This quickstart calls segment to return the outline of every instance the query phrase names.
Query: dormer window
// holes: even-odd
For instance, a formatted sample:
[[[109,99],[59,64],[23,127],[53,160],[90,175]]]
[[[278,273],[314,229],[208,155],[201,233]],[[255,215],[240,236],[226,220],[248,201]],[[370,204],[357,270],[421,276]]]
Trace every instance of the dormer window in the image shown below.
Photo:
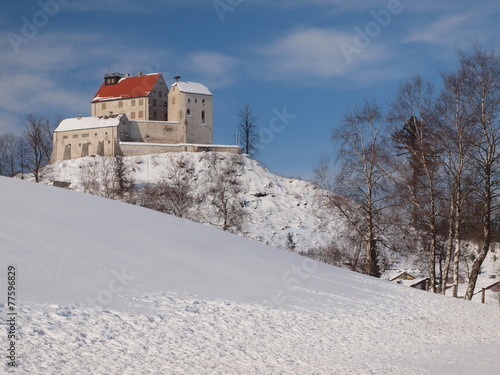
[[[113,85],[118,83],[120,79],[124,77],[124,75],[120,73],[116,72],[114,73],[107,73],[104,75],[105,85]]]

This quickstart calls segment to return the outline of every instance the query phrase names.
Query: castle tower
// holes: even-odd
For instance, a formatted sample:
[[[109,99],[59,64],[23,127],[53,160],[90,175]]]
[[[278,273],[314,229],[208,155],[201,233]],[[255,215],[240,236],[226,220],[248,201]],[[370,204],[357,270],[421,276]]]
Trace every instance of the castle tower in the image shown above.
[[[207,87],[202,84],[193,82],[181,81],[178,74],[175,78],[176,82],[171,87],[168,96],[168,121],[183,123],[186,127],[186,143],[209,144],[213,144],[212,131],[213,127],[212,118],[212,94]]]

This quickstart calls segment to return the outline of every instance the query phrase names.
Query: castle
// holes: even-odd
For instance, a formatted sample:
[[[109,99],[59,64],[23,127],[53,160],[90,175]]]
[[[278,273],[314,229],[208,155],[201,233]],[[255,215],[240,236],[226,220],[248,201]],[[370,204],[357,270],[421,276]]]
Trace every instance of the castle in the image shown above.
[[[53,137],[53,149],[51,161],[65,160],[94,155],[109,156],[123,155],[128,156],[170,152],[195,151],[218,151],[240,153],[240,147],[213,145],[212,101],[213,96],[207,87],[200,83],[181,81],[178,75],[169,89],[161,73],[145,74],[138,72],[136,76],[125,75],[120,73],[106,73],[101,86],[91,101],[91,117],[77,117],[63,120],[55,130]]]

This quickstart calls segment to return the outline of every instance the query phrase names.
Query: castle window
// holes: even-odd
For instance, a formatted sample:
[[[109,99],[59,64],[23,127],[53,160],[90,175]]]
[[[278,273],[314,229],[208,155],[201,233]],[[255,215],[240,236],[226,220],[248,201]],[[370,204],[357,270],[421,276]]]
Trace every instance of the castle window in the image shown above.
[[[157,102],[156,99],[153,99],[153,106],[157,106]]]
[[[202,99],[202,104],[205,104],[205,99]]]
[[[135,119],[136,115],[136,113],[135,112],[131,112],[131,119]]]
[[[123,106],[123,101],[119,101],[118,104],[118,108],[122,108]]]
[[[202,111],[201,114],[201,118],[203,126],[205,123],[205,111]]]
[[[172,99],[172,104],[174,105],[176,103],[176,99],[174,96]]]
[[[186,115],[188,116],[186,117],[190,117],[191,116],[191,112],[190,109],[187,109]]]
[[[167,104],[168,106],[167,101],[164,101],[164,106],[163,104],[164,108],[167,108]]]
[[[139,99],[139,106],[142,106],[144,104],[144,100],[142,99],[143,98]]]
[[[106,110],[106,103],[102,103],[101,106],[101,108],[102,110]]]
[[[72,137],[74,138],[78,138],[78,134],[74,134]]]
[[[187,101],[188,101],[189,104],[191,101],[191,99],[189,97]]]
[[[162,91],[159,91],[159,96],[161,99],[162,95]]]
[[[133,99],[131,101],[131,106],[135,106],[136,105],[136,101],[137,100]]]
[[[195,103],[197,103],[197,99],[195,99]]]
[[[63,136],[62,139],[68,139],[68,136]]]
[[[139,118],[143,118],[144,116],[144,112],[143,111],[139,111],[139,115],[138,113]]]

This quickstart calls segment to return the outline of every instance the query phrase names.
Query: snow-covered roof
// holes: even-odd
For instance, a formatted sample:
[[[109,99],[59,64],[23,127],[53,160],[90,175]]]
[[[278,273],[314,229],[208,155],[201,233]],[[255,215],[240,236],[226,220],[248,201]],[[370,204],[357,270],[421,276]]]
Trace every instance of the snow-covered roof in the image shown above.
[[[118,126],[122,118],[123,114],[114,116],[94,117],[85,117],[71,118],[63,120],[55,130],[55,132],[59,132],[68,131],[88,129],[109,127],[113,127]]]
[[[172,86],[172,87],[177,86],[181,92],[188,93],[205,95],[209,95],[211,96],[212,94],[206,86],[200,83],[184,81],[178,81],[180,82],[175,82]]]

